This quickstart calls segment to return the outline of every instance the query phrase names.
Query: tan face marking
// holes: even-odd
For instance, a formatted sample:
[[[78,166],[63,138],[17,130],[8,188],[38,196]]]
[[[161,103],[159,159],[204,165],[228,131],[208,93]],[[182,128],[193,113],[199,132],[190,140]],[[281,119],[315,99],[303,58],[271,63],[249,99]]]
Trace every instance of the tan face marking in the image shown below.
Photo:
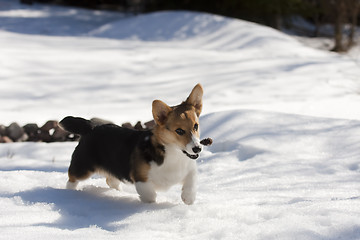
[[[199,127],[199,120],[193,106],[182,103],[181,105],[172,108],[172,111],[168,115],[167,119],[164,125],[158,127],[158,131],[160,139],[162,140],[163,144],[177,144],[180,148],[184,149],[186,145],[190,143],[193,137],[200,138]]]
[[[197,153],[201,151],[199,127],[199,118],[202,108],[202,100],[203,90],[200,84],[197,84],[193,89],[186,101],[177,106],[171,107],[159,100],[154,100],[152,110],[155,122],[157,124],[154,130],[154,137],[158,139],[161,144],[175,144],[182,150],[192,154],[191,152]]]
[[[185,146],[191,142],[193,137],[200,138],[198,126],[199,124],[199,120],[195,112],[194,107],[187,105],[181,105],[176,107],[170,115],[166,124],[167,129],[169,130],[176,140],[177,144],[179,142],[181,147],[185,148]]]

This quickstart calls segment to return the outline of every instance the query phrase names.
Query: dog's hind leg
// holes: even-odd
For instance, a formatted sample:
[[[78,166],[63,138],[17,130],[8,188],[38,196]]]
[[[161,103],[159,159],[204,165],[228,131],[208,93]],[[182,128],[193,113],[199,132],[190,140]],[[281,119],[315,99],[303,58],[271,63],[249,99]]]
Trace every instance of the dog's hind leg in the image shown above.
[[[69,189],[75,190],[79,182],[75,177],[69,175],[69,179],[66,185],[66,188]]]
[[[116,178],[112,176],[107,176],[106,178],[106,182],[109,187],[117,190],[121,191],[121,187],[120,185],[121,181]]]
[[[68,181],[66,185],[66,188],[69,189],[75,190],[76,189],[79,182],[80,181],[88,179],[92,174],[92,172],[89,172],[85,175],[81,176],[77,176],[71,175],[69,172],[69,177]]]
[[[86,170],[82,169],[80,170],[75,167],[76,165],[71,164],[68,171],[68,176],[69,178],[67,183],[66,186],[67,189],[71,189],[75,190],[79,182],[80,181],[88,179],[93,173],[95,171]]]

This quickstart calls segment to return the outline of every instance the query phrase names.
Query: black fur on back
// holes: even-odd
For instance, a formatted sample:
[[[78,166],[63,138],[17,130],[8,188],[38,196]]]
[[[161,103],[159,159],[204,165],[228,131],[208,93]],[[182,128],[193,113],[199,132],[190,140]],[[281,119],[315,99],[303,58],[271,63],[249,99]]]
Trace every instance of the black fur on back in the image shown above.
[[[132,182],[131,173],[134,167],[132,161],[133,153],[138,152],[138,157],[149,164],[152,160],[158,164],[163,164],[164,154],[165,150],[163,146],[158,144],[154,146],[151,142],[151,137],[153,134],[151,130],[142,131],[124,128],[113,124],[107,124],[94,127],[89,133],[82,136],[79,143],[72,156],[72,160],[69,169],[69,174],[79,179],[86,177],[87,174],[95,172],[98,170],[104,170],[120,180],[126,180]]]
[[[67,116],[62,120],[60,121],[59,125],[65,130],[69,132],[81,135],[84,135],[90,133],[94,127],[93,123],[91,121],[78,117]]]

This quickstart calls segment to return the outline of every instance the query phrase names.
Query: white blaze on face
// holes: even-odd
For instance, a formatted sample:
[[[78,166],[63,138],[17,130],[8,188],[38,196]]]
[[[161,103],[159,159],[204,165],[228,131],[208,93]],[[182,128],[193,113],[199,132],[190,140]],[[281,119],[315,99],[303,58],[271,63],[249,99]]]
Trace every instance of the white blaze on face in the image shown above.
[[[200,127],[199,125],[197,131],[191,134],[191,140],[186,146],[186,151],[188,151],[188,153],[195,154],[199,154],[202,150],[203,149],[201,143],[200,145],[200,140],[198,136],[200,136]],[[196,121],[199,122],[198,116],[194,113]]]
[[[200,139],[192,134],[191,140],[186,146],[186,151],[191,154],[199,154],[202,150],[202,145],[200,143]]]

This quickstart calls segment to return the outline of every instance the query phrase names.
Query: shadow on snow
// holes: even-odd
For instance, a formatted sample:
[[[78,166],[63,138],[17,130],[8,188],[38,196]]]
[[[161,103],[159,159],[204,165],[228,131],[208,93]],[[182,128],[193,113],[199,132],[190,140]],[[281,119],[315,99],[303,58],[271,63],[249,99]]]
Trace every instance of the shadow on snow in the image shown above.
[[[73,230],[81,228],[86,228],[90,226],[96,226],[108,231],[115,231],[120,228],[127,226],[125,224],[117,223],[137,213],[148,211],[153,211],[170,208],[176,205],[169,203],[165,203],[147,204],[141,203],[139,199],[129,196],[121,196],[117,197],[111,196],[106,196],[104,193],[108,191],[115,191],[107,188],[98,188],[92,187],[82,191],[77,191],[64,189],[44,188],[40,188],[8,195],[3,197],[19,197],[29,206],[41,203],[51,205],[53,210],[57,211],[62,217],[51,223],[40,223],[35,225],[53,227],[63,229],[68,229]]]

